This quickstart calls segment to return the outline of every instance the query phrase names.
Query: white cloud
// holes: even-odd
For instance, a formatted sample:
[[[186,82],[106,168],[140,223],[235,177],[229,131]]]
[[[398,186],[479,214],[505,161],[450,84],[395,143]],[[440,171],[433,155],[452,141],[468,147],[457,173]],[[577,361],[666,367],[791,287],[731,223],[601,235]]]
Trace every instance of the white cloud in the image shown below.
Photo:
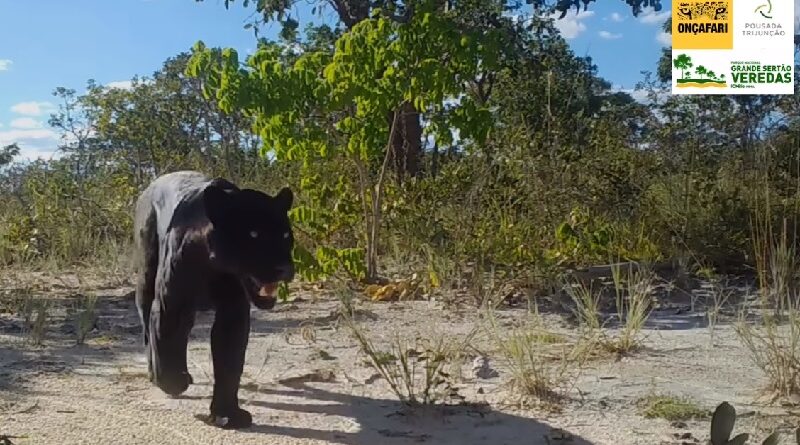
[[[672,45],[672,35],[669,33],[662,31],[656,35],[656,40],[660,43],[666,47],[671,47]]]
[[[19,118],[13,119],[10,123],[10,127],[17,129],[33,129],[42,128],[43,126],[41,122],[32,118],[26,117],[24,118]]]
[[[618,33],[613,33],[603,30],[597,33],[601,38],[605,39],[610,40],[618,39],[622,37],[622,34]]]
[[[657,24],[662,24],[671,16],[671,11],[667,10],[667,11],[656,12],[652,7],[648,7],[643,9],[642,13],[639,15],[638,20],[642,23],[650,25]]]
[[[24,102],[16,104],[11,107],[11,111],[18,114],[29,116],[39,116],[55,110],[55,106],[49,102],[40,102],[33,101],[29,102]]]
[[[105,86],[109,88],[115,88],[119,89],[128,90],[132,89],[132,81],[130,80],[125,80],[123,81],[115,81],[107,83]]]
[[[21,146],[19,155],[13,160],[16,161],[30,162],[39,159],[47,161],[56,160],[62,157],[64,153],[60,151],[55,151],[47,149],[27,148],[22,148]]]
[[[562,19],[558,19],[560,13],[554,14],[555,22],[556,27],[565,39],[571,39],[575,38],[587,29],[587,28],[583,21],[593,16],[595,11],[585,11],[581,10],[579,13],[575,14],[568,12],[566,16]]]
[[[50,129],[13,129],[5,131],[0,131],[0,146],[4,146],[15,143],[19,144],[20,150],[20,154],[16,160],[33,160],[39,158],[49,159],[53,155],[58,155],[56,151],[59,145],[58,134]]]
[[[8,59],[0,59],[0,71],[8,71],[13,63],[13,61]]]
[[[620,22],[624,21],[625,18],[620,14],[616,12],[613,12],[609,17],[610,20],[614,22],[620,23]]]

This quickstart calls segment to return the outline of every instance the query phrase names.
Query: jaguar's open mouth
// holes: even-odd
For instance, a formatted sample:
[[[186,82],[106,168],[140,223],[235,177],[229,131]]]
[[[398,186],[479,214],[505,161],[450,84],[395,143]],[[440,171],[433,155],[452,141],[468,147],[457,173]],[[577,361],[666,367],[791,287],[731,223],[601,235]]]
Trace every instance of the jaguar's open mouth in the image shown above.
[[[257,295],[253,299],[253,304],[260,309],[271,309],[275,306],[277,299],[276,292],[280,282],[262,284]]]

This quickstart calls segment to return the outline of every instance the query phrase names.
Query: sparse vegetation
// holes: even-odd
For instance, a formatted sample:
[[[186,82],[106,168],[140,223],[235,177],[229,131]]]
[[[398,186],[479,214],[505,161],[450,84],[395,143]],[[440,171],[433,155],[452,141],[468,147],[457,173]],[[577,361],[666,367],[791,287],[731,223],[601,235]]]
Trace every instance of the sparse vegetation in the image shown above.
[[[59,105],[48,120],[21,123],[43,131],[46,124],[59,138],[57,159],[19,162],[25,141],[0,147],[0,266],[1,270],[55,274],[68,268],[100,276],[107,287],[130,287],[131,210],[138,194],[157,175],[187,168],[268,192],[288,184],[296,194],[292,212],[297,282],[279,287],[280,303],[296,302],[268,315],[277,318],[332,296],[339,305],[307,322],[302,313],[278,328],[307,361],[328,367],[323,378],[277,376],[292,367],[264,359],[242,386],[253,399],[272,390],[264,380],[329,383],[348,372],[340,356],[361,354],[347,365],[366,365],[371,377],[350,380],[356,386],[384,380],[395,397],[409,407],[462,401],[461,366],[482,341],[480,353],[498,362],[496,398],[512,398],[516,407],[558,409],[589,393],[600,379],[628,384],[644,360],[675,367],[669,354],[695,350],[696,337],[671,334],[669,351],[654,340],[652,352],[642,353],[650,324],[695,313],[698,279],[711,284],[705,306],[710,342],[749,357],[766,376],[766,388],[777,400],[800,397],[800,95],[668,96],[674,66],[684,84],[724,85],[720,68],[664,49],[656,73],[644,73],[635,91],[624,90],[601,76],[592,58],[574,53],[552,16],[573,7],[594,7],[595,1],[310,0],[316,11],[333,5],[333,26],[314,22],[301,29],[287,0],[242,1],[260,28],[262,20],[280,25],[279,34],[259,38],[245,57],[233,49],[197,45],[168,59],[150,76],[133,79],[129,88],[111,88],[88,80],[85,92],[59,86],[52,94]],[[64,333],[85,351],[112,349],[122,335],[131,340],[138,325],[120,326],[118,332],[100,332],[98,293],[81,287],[77,298],[15,283],[0,292],[0,335],[25,339],[41,355],[30,357],[14,349],[0,386],[29,361],[59,369],[66,353],[52,336]],[[365,326],[366,306],[410,311],[418,302],[444,319],[472,327],[468,334],[416,332],[432,325],[423,314],[402,326]],[[707,413],[695,401],[658,391],[639,400],[642,417],[680,421],[703,418]],[[730,438],[736,412],[721,404],[712,421],[712,445],[745,444],[747,434]],[[756,283],[759,299],[736,298],[727,276]],[[572,280],[583,271],[611,262],[611,282]],[[495,390],[490,379],[476,378],[472,402]],[[626,0],[635,13],[662,8],[658,0]],[[575,408],[605,410],[620,402],[603,396]],[[740,312],[734,334],[719,322],[732,306]],[[661,290],[660,270],[674,265],[672,290]],[[329,342],[343,325],[354,340],[348,347]],[[143,374],[119,369],[118,382],[135,386]],[[570,309],[581,328],[575,333],[558,324]],[[599,370],[586,391],[580,385],[589,362]],[[510,416],[496,421],[528,431],[530,423]],[[190,361],[210,382],[214,363],[200,364]],[[362,433],[343,432],[343,443],[360,443]],[[388,437],[407,433],[360,426]],[[325,393],[316,387],[302,396]]]
[[[729,305],[732,296],[734,292],[727,282],[723,282],[717,277],[707,275],[711,285],[711,300],[706,302],[706,312],[710,337],[710,343],[713,347],[714,341],[714,336],[720,315],[724,308]]]
[[[741,433],[731,438],[736,418],[736,411],[729,403],[723,402],[715,409],[711,422],[710,445],[745,445],[750,437],[749,433]],[[778,445],[780,436],[778,432],[773,432],[761,442],[761,445]],[[796,443],[800,444],[800,428],[795,431]]]
[[[617,318],[621,324],[618,335],[604,342],[606,348],[618,353],[628,353],[638,348],[641,343],[641,333],[653,307],[653,275],[651,271],[641,266],[634,271],[629,272],[627,279],[623,278],[619,267],[614,266],[612,271],[615,295],[615,305],[617,312]]]
[[[522,406],[537,406],[549,409],[556,409],[568,398],[568,394],[580,375],[585,362],[591,354],[591,343],[581,337],[574,339],[552,332],[546,328],[539,315],[535,313],[527,318],[520,326],[506,328],[499,326],[493,309],[487,308],[485,312],[486,329],[493,344],[498,351],[510,374],[508,381],[510,392],[516,398],[515,402]]]
[[[759,284],[758,303],[755,313],[757,320],[754,324],[748,319],[752,308],[744,308],[736,325],[736,332],[748,351],[752,360],[767,376],[767,388],[774,400],[800,394],[800,301],[797,284],[797,267],[798,259],[794,238],[784,218],[777,231],[773,229],[771,207],[772,192],[767,188],[763,188],[759,197],[759,207],[762,211],[753,216],[753,242],[756,259]]]
[[[670,421],[683,421],[701,419],[705,418],[709,416],[709,412],[697,405],[697,403],[689,399],[670,395],[650,394],[636,401],[644,417],[649,418],[661,418]]]
[[[22,317],[24,321],[25,332],[30,342],[36,346],[41,346],[46,338],[47,327],[50,305],[49,301],[45,299],[30,296],[24,298],[20,307]]]
[[[587,330],[589,335],[600,331],[604,324],[600,319],[600,307],[601,293],[594,290],[593,286],[595,282],[591,282],[590,286],[586,286],[581,283],[565,283],[564,288],[571,298],[575,307],[574,311],[581,327]]]
[[[605,350],[617,354],[624,354],[635,351],[642,342],[641,334],[653,306],[652,294],[653,274],[643,266],[628,267],[627,276],[623,278],[621,268],[618,264],[613,264],[612,269],[615,316],[619,326],[614,330],[607,328],[608,320],[601,320],[601,308],[602,290],[595,290],[579,282],[569,284],[564,287],[574,303],[574,311],[586,337],[593,339]]]
[[[791,299],[787,299],[779,318],[763,311],[759,322],[754,325],[748,320],[744,311],[736,327],[736,331],[754,363],[765,373],[768,380],[767,387],[774,399],[791,397],[800,393],[800,307]]]
[[[457,400],[459,395],[454,385],[459,377],[453,374],[453,370],[460,370],[460,363],[476,332],[475,330],[462,338],[454,339],[447,335],[435,335],[428,337],[417,336],[411,339],[397,333],[391,337],[387,349],[377,346],[368,333],[351,317],[343,316],[345,324],[357,342],[369,365],[377,371],[390,387],[393,393],[403,402],[411,406],[432,404]]]
[[[97,297],[94,295],[84,295],[79,298],[79,305],[78,312],[75,319],[76,337],[77,344],[82,344],[91,330],[95,328]]]

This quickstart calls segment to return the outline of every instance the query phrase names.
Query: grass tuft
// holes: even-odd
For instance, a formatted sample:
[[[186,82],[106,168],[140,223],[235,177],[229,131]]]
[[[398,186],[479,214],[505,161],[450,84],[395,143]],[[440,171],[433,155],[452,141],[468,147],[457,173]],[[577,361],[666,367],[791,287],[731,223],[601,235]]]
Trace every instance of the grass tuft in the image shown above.
[[[652,394],[638,400],[637,404],[640,408],[643,416],[647,418],[661,418],[670,421],[685,421],[699,419],[704,419],[709,416],[709,412],[690,399],[678,397],[670,395],[662,395]]]

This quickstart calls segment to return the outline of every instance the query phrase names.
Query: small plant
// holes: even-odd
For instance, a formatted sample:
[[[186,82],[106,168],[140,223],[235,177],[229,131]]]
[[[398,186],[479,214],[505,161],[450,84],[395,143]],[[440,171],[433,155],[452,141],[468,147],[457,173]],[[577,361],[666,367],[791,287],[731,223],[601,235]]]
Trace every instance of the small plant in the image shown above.
[[[725,305],[729,302],[730,298],[733,294],[732,290],[728,289],[726,285],[720,282],[720,280],[716,278],[711,278],[712,286],[711,304],[706,307],[708,323],[708,327],[710,334],[711,344],[713,345],[715,331],[719,320],[720,313]]]
[[[761,238],[754,240],[759,277],[759,302],[762,309],[761,320],[755,325],[748,324],[744,310],[740,314],[740,319],[735,328],[739,338],[747,349],[753,362],[766,374],[768,381],[768,389],[773,392],[773,400],[784,397],[800,394],[800,300],[795,292],[795,272],[798,262],[793,243],[788,240],[787,229],[785,225],[781,234],[774,242],[769,229],[761,229]]]
[[[479,308],[490,306],[494,308],[498,307],[503,303],[504,299],[501,294],[496,272],[493,266],[486,270],[483,260],[479,260],[474,265],[468,279],[469,290],[475,304]]]
[[[694,402],[688,399],[665,395],[651,394],[639,400],[638,404],[642,409],[644,417],[649,418],[662,418],[671,421],[683,421],[708,417],[709,413],[700,407]]]
[[[711,426],[711,437],[708,445],[745,445],[750,435],[746,433],[741,433],[730,439],[736,419],[736,411],[728,402],[722,402],[716,409],[712,417]],[[780,434],[776,431],[766,438],[760,445],[778,445]],[[795,435],[798,445],[800,445],[800,428],[798,428]]]
[[[485,318],[488,322],[487,330],[501,354],[511,374],[509,383],[513,393],[519,394],[519,405],[527,405],[532,402],[541,404],[545,407],[554,408],[562,401],[581,373],[583,365],[590,354],[589,343],[580,339],[576,342],[571,342],[565,337],[548,331],[544,326],[540,316],[535,312],[522,326],[512,329],[508,335],[502,335],[491,308],[487,308]]]
[[[599,308],[601,293],[595,292],[592,287],[588,287],[579,283],[566,283],[563,287],[575,304],[574,312],[581,326],[588,329],[590,332],[600,330],[602,326],[599,316],[600,312]]]
[[[391,342],[388,350],[381,350],[377,348],[367,334],[351,317],[343,315],[344,321],[358,342],[362,352],[367,356],[367,363],[376,370],[387,383],[400,401],[410,406],[434,404],[458,397],[457,389],[453,386],[453,377],[449,371],[457,368],[457,361],[463,359],[464,353],[475,334],[475,329],[459,341],[450,340],[443,336],[437,336],[433,339],[416,338],[412,341],[395,336]]]
[[[765,314],[759,326],[754,326],[747,322],[744,312],[740,314],[740,319],[735,326],[736,333],[748,352],[752,361],[766,374],[768,381],[768,389],[773,392],[774,398],[787,397],[796,394],[800,394],[800,304],[787,301],[785,305],[784,315],[786,322],[786,326],[780,326],[779,321],[769,314]]]
[[[335,288],[335,294],[339,302],[339,311],[342,316],[346,318],[351,318],[355,316],[356,310],[355,306],[356,300],[354,291],[344,284],[341,284]]]
[[[780,238],[775,242],[771,246],[769,258],[767,265],[769,285],[762,284],[762,292],[763,296],[771,299],[775,307],[776,315],[780,312],[783,301],[788,295],[793,297],[798,295],[798,282],[797,278],[798,262],[798,253],[793,242],[788,239],[787,229],[784,225]]]
[[[641,342],[640,334],[652,310],[652,285],[654,276],[650,270],[641,268],[633,272],[629,271],[627,279],[623,281],[618,265],[612,267],[617,315],[621,323],[620,334],[610,343],[606,344],[612,351],[619,353],[627,353],[639,347]]]
[[[629,271],[627,278],[623,278],[619,265],[615,264],[612,268],[616,311],[616,316],[620,323],[618,332],[614,336],[605,327],[605,323],[601,322],[599,315],[600,293],[580,283],[564,286],[575,304],[575,312],[581,325],[586,329],[589,337],[595,338],[605,350],[619,354],[629,353],[639,347],[641,343],[641,333],[652,309],[652,290],[653,274],[648,270],[641,268],[637,271]]]
[[[423,250],[425,254],[426,274],[425,286],[431,296],[436,290],[452,288],[457,275],[455,262],[451,257],[446,254],[440,254],[434,249],[428,246],[423,246]]]
[[[29,297],[23,300],[20,308],[24,322],[25,329],[30,341],[37,346],[42,346],[45,336],[48,317],[49,303],[45,299]]]
[[[94,295],[85,295],[80,298],[80,307],[75,319],[76,327],[76,340],[77,344],[83,344],[89,332],[94,328],[97,316],[96,311],[97,297]]]

